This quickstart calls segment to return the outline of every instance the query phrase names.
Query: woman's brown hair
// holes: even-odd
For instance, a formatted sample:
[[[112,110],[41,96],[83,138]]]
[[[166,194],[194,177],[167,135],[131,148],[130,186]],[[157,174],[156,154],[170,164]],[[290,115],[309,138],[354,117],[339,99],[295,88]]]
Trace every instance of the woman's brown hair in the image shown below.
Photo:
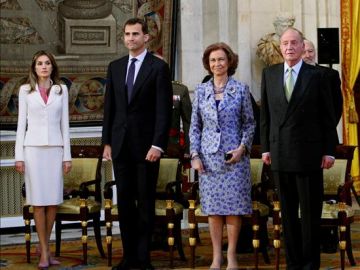
[[[32,61],[28,76],[27,83],[29,83],[31,88],[30,92],[36,91],[35,90],[36,84],[38,80],[38,77],[35,70],[36,62],[39,57],[44,55],[48,57],[51,63],[52,67],[52,71],[50,75],[50,79],[52,80],[53,84],[59,85],[60,86],[59,72],[58,66],[53,55],[50,53],[46,51],[42,50],[40,50],[33,55]],[[60,91],[59,94],[63,93],[62,92],[62,88],[60,87]]]
[[[238,65],[238,55],[232,51],[232,50],[228,44],[221,42],[219,43],[215,43],[210,45],[205,49],[202,60],[204,68],[208,71],[209,74],[213,75],[210,68],[209,60],[209,56],[211,52],[218,50],[223,50],[227,56],[228,60],[228,64],[229,66],[227,72],[228,76],[235,74],[236,69]]]

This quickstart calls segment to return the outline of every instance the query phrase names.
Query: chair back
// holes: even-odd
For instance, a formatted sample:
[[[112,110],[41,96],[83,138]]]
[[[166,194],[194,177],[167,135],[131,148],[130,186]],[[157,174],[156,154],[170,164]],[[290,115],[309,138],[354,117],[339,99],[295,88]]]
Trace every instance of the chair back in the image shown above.
[[[92,158],[73,158],[72,161],[72,168],[70,172],[68,174],[64,175],[64,188],[67,189],[78,189],[81,184],[85,181],[94,180],[96,179],[96,173],[97,169],[98,159]],[[95,187],[91,186],[88,190],[94,191]]]
[[[250,161],[250,168],[252,185],[255,185],[261,183],[262,178],[263,166],[264,162],[260,159],[255,158],[251,158]]]
[[[87,186],[91,195],[98,197],[100,193],[100,198],[96,198],[96,200],[101,199],[101,176],[102,154],[103,149],[101,146],[75,145],[71,145],[72,163],[72,168],[70,172],[64,176],[64,190],[79,190],[80,185],[85,182],[94,181],[94,184]]]
[[[324,194],[327,195],[337,195],[339,186],[343,185],[345,182],[346,176],[347,160],[343,159],[336,159],[333,167],[330,168],[323,171],[324,187]]]
[[[162,192],[166,189],[166,185],[170,182],[176,181],[177,179],[178,170],[179,166],[179,159],[175,158],[161,158],[160,161],[159,171],[156,190],[158,192]]]
[[[329,169],[325,169],[323,172],[324,176],[324,193],[325,199],[336,198],[339,196],[339,187],[347,183],[352,185],[352,180],[350,172],[351,172],[351,167],[355,146],[339,145],[336,147],[335,158],[335,162],[333,167]],[[351,205],[351,197],[350,190],[347,190],[346,194],[341,195],[345,199],[347,204]]]

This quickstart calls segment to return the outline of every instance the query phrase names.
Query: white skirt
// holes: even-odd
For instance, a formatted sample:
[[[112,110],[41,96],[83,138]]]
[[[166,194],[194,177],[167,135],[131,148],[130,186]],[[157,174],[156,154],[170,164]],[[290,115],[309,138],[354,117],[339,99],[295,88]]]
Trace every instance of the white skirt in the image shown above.
[[[30,205],[39,206],[58,205],[63,202],[63,147],[59,146],[25,146],[24,150],[25,156],[25,176],[26,198],[26,203]]]

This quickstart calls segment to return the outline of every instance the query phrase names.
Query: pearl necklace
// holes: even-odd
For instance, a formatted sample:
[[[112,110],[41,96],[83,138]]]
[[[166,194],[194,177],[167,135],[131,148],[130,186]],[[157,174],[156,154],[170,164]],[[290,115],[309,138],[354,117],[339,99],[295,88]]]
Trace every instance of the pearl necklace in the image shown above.
[[[224,93],[226,87],[228,82],[228,78],[226,82],[222,87],[217,87],[216,88],[215,83],[214,81],[214,85],[213,89],[215,94],[220,94]]]

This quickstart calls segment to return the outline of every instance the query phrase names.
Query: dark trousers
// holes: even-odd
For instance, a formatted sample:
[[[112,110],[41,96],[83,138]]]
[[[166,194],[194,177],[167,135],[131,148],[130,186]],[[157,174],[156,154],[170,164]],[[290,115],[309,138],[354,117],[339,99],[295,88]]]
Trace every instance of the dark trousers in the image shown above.
[[[159,167],[159,162],[153,163],[146,161],[137,161],[131,156],[130,148],[124,147],[118,158],[113,160],[113,165],[117,190],[117,203],[119,215],[120,230],[123,247],[123,257],[126,261],[144,264],[150,263],[150,246],[154,223],[155,209],[155,196],[157,179]]]
[[[281,208],[281,216],[283,228],[287,267],[288,270],[318,270],[320,266],[320,227],[323,196],[323,172],[321,170],[305,173],[281,172],[274,172],[274,176],[275,184],[278,190]],[[299,206],[301,213],[299,219]]]

